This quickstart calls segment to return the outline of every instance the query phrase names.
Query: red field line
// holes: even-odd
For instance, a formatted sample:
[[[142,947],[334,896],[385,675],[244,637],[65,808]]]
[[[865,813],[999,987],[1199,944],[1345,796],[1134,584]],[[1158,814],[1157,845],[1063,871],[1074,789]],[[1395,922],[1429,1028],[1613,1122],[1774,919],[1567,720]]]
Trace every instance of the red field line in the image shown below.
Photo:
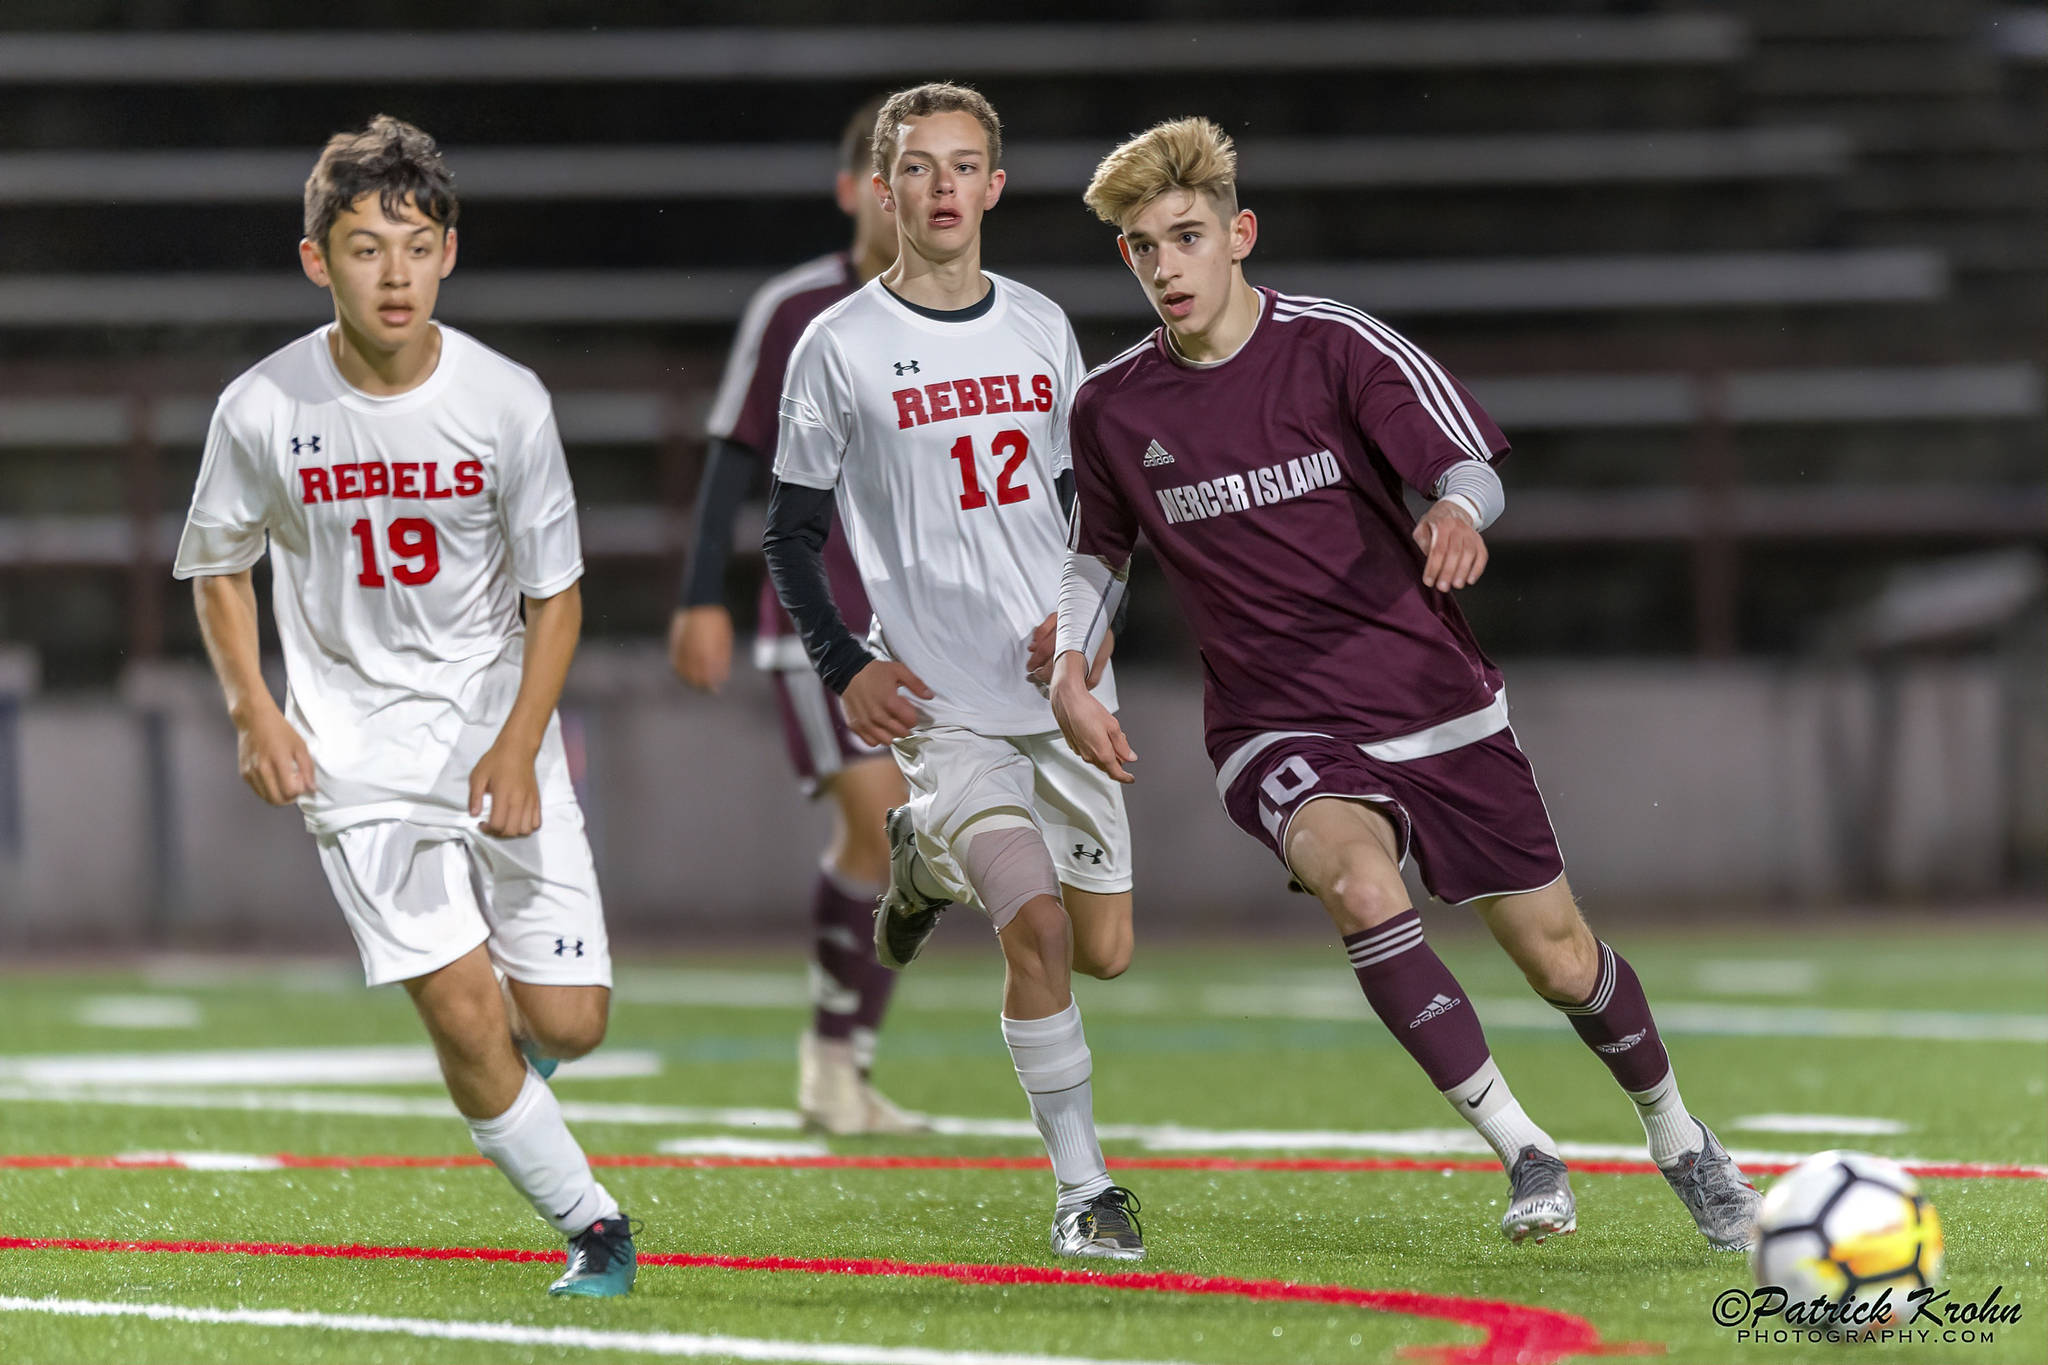
[[[849,1170],[1040,1170],[1048,1164],[1043,1156],[869,1155],[843,1154],[788,1156],[619,1154],[589,1156],[593,1167],[673,1169],[763,1168]],[[1499,1173],[1498,1161],[1478,1158],[1240,1158],[1219,1156],[1111,1157],[1107,1165],[1120,1170],[1346,1173],[1383,1172],[1441,1173],[1445,1172]],[[262,1158],[286,1169],[445,1169],[487,1165],[481,1155],[308,1155],[281,1153]],[[185,1162],[175,1155],[116,1156],[0,1155],[0,1168],[185,1169]],[[1986,1163],[1920,1163],[1906,1165],[1911,1174],[1931,1178],[2048,1179],[2048,1167]],[[1659,1170],[1649,1161],[1580,1160],[1570,1163],[1573,1171],[1588,1174],[1655,1175]],[[1780,1175],[1791,1167],[1783,1163],[1761,1163],[1745,1167],[1752,1174]]]
[[[1485,1333],[1479,1343],[1402,1347],[1402,1355],[1440,1365],[1549,1365],[1570,1356],[1657,1354],[1665,1348],[1656,1343],[1603,1343],[1592,1323],[1567,1313],[1513,1302],[1421,1293],[1165,1272],[1095,1272],[1016,1264],[922,1263],[876,1259],[749,1257],[694,1254],[642,1254],[640,1265],[829,1275],[939,1278],[972,1285],[1056,1285],[1182,1295],[1219,1295],[1258,1300],[1321,1304],[1435,1319]],[[565,1252],[502,1248],[365,1246],[196,1241],[123,1241],[0,1237],[0,1250],[51,1250],[246,1255],[363,1259],[458,1260],[561,1262]]]

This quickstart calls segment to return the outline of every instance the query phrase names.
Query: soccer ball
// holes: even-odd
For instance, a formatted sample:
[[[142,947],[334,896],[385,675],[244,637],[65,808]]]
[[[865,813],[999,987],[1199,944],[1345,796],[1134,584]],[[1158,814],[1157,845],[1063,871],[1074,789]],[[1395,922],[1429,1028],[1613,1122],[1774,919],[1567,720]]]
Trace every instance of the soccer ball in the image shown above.
[[[1773,1183],[1762,1201],[1750,1261],[1759,1287],[1778,1287],[1786,1293],[1788,1316],[1796,1305],[1819,1302],[1847,1314],[1828,1325],[1876,1330],[1911,1317],[1907,1294],[1937,1282],[1943,1261],[1943,1239],[1938,1216],[1910,1174],[1894,1161],[1861,1152],[1834,1150],[1813,1155]],[[1878,1318],[1859,1320],[1852,1307],[1878,1302],[1890,1288],[1889,1310]]]

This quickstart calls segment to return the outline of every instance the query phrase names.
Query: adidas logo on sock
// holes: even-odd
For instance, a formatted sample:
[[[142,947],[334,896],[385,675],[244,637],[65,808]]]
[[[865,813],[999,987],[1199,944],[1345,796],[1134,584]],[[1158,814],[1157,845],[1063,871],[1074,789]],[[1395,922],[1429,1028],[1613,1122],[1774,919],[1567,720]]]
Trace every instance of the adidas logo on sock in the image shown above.
[[[1175,458],[1154,439],[1148,447],[1142,461],[1143,467],[1150,468],[1173,464]]]
[[[1451,1009],[1462,1003],[1462,997],[1454,998],[1438,993],[1417,1015],[1407,1026],[1412,1029],[1430,1020],[1445,1014]]]
[[[1610,1043],[1596,1044],[1596,1050],[1605,1054],[1616,1054],[1624,1052],[1635,1046],[1646,1036],[1647,1030],[1641,1030]]]

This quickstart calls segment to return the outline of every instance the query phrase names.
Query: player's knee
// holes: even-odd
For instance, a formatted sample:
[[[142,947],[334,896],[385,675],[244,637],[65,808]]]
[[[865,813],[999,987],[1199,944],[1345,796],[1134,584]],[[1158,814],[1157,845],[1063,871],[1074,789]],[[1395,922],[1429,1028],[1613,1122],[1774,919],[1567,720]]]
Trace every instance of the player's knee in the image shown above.
[[[1544,937],[1537,951],[1526,956],[1519,964],[1531,986],[1540,995],[1550,1000],[1579,1001],[1592,994],[1598,975],[1599,961],[1598,945],[1588,931],[1575,936]]]
[[[1033,897],[1022,906],[1001,932],[1009,956],[1014,960],[1020,958],[1046,968],[1049,975],[1055,974],[1052,968],[1065,969],[1073,951],[1070,923],[1061,903],[1055,897],[1040,895]]]
[[[539,1018],[529,1014],[528,1023],[534,1041],[546,1056],[562,1060],[572,1060],[588,1054],[603,1043],[608,1027],[608,1000],[600,993],[598,998],[551,1009]]]
[[[1372,928],[1411,907],[1411,900],[1404,885],[1387,875],[1384,868],[1362,860],[1346,866],[1321,898],[1332,917],[1345,932],[1356,932]]]
[[[1107,980],[1121,976],[1130,966],[1133,950],[1132,936],[1127,930],[1114,935],[1098,935],[1091,938],[1077,938],[1074,947],[1074,970],[1096,979]]]

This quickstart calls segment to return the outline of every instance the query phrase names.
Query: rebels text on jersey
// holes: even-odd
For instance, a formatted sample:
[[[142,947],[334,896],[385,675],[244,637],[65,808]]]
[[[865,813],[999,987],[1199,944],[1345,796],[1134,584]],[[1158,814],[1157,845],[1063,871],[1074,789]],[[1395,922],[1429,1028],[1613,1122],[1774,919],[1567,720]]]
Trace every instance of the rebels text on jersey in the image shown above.
[[[1045,296],[992,273],[987,308],[952,317],[912,307],[876,280],[816,318],[795,349],[785,381],[774,474],[786,483],[836,491],[837,507],[875,615],[869,647],[905,664],[937,694],[917,703],[930,723],[961,725],[987,735],[1038,734],[1056,729],[1047,700],[1025,679],[1030,633],[1055,607],[1065,551],[1065,523],[1054,480],[1067,467],[1067,405],[1082,374],[1078,345],[1065,315]],[[1106,675],[1096,694],[1114,707],[1113,683]]]
[[[1501,682],[1451,597],[1425,588],[1402,483],[1429,492],[1458,461],[1498,459],[1508,443],[1470,394],[1414,345],[1380,322],[1342,304],[1262,290],[1261,317],[1243,347],[1223,361],[1197,366],[1178,357],[1163,330],[1089,375],[1075,399],[1072,438],[1079,503],[1075,548],[1120,566],[1141,531],[1156,553],[1200,645],[1205,668],[1207,745],[1215,761],[1260,732],[1311,730],[1360,743],[1407,735],[1489,705]]]
[[[445,324],[434,374],[403,395],[371,396],[348,385],[334,365],[325,327],[274,353],[228,387],[217,405],[174,571],[179,578],[238,573],[271,554],[275,615],[288,678],[286,716],[304,737],[316,765],[314,793],[299,802],[310,829],[321,834],[379,818],[448,825],[468,823],[468,774],[494,741],[516,697],[524,654],[520,595],[545,599],[573,585],[583,573],[575,501],[548,394],[532,373]],[[575,800],[557,726],[553,720],[535,766],[544,807]]]

